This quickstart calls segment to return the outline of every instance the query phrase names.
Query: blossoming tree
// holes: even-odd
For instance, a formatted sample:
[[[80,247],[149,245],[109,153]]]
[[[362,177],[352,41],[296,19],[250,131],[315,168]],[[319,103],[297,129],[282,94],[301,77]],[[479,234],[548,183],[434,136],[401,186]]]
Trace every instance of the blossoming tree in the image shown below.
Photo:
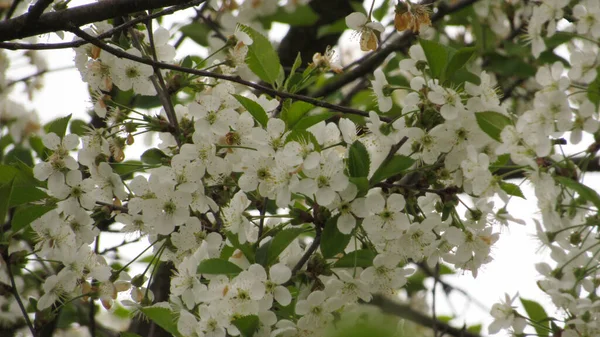
[[[524,310],[516,310],[517,296],[492,306],[489,334],[505,329],[515,336],[600,336],[599,257],[600,195],[583,181],[586,172],[598,170],[600,82],[600,2],[596,0],[438,0],[434,1],[268,0],[107,0],[84,5],[48,0],[24,1],[0,1],[0,271],[0,336],[34,335],[131,336],[360,336],[479,336],[481,327],[451,326],[424,302],[423,292],[452,291],[442,275],[468,271],[476,278],[479,268],[493,261],[489,254],[503,227],[517,223],[536,226],[538,242],[549,250],[553,263],[538,263],[539,285],[559,310],[550,316],[536,301],[519,298]],[[89,121],[63,116],[43,126],[25,103],[10,99],[9,92],[21,81],[30,93],[39,89],[39,80],[47,70],[44,49],[73,48],[75,65],[91,94]],[[507,205],[524,197],[519,186],[527,181],[534,188],[540,218],[518,220],[507,211]],[[11,61],[27,59],[39,72],[26,78],[10,78]],[[124,332],[97,318],[102,306],[111,314],[132,319]],[[124,150],[147,135],[156,137],[154,144],[132,158]],[[123,260],[118,253],[135,241],[149,243],[135,259]],[[42,34],[69,32],[75,37],[51,44],[35,37]],[[177,51],[183,40],[196,43],[196,52],[178,59]],[[121,233],[124,239],[103,250],[99,248],[107,233]],[[277,22],[290,27],[278,42],[267,37]],[[164,24],[164,17],[182,11],[194,14],[173,25]],[[341,42],[356,59],[334,55]],[[563,149],[572,144],[584,144],[573,156]],[[339,40],[345,30],[354,30],[353,39]],[[425,279],[433,279],[433,289],[425,288]],[[132,264],[144,266],[134,274]]]

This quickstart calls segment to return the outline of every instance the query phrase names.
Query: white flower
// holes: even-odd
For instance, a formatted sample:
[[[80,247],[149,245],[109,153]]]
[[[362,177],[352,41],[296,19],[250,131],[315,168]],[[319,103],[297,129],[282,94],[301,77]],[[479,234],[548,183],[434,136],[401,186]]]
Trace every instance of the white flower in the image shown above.
[[[300,183],[299,188],[309,196],[315,195],[317,202],[321,205],[326,206],[333,202],[335,198],[335,193],[344,190],[349,183],[349,179],[343,172],[344,168],[344,164],[338,153],[331,151],[321,153],[321,163],[315,168],[310,170],[306,169],[303,171],[309,179],[303,179]]]
[[[79,145],[79,139],[77,135],[73,134],[66,135],[61,139],[54,133],[50,133],[43,136],[42,139],[43,145],[54,152],[48,157],[47,162],[42,162],[36,165],[33,169],[33,173],[35,178],[41,181],[44,181],[50,178],[64,181],[63,172],[70,170],[76,170],[79,168],[76,160],[69,155],[69,151],[73,150]],[[58,184],[59,182],[54,183]]]
[[[373,261],[373,266],[368,267],[361,273],[360,278],[366,282],[373,293],[393,294],[404,285],[407,281],[406,277],[413,273],[415,269],[409,268],[404,269],[398,267],[401,260],[400,256],[389,254],[378,254]]]
[[[367,196],[365,202],[365,208],[369,215],[363,220],[363,226],[366,232],[376,238],[385,238],[387,240],[400,237],[404,231],[409,228],[409,223],[408,216],[402,212],[406,204],[404,197],[400,194],[393,193],[388,196],[387,201],[377,189],[373,189]]]
[[[243,214],[245,210],[250,204],[251,202],[243,191],[239,191],[234,195],[229,204],[221,209],[223,216],[223,221],[225,228],[234,234],[238,234],[238,241],[242,244],[249,240],[249,236],[253,230],[253,226]]]
[[[339,298],[331,297],[329,299],[324,291],[315,291],[310,294],[306,300],[299,300],[296,305],[296,313],[303,316],[298,320],[298,327],[312,330],[323,327],[333,320],[333,316],[331,312],[338,309],[343,303]]]
[[[564,75],[564,66],[562,62],[558,61],[551,65],[552,66],[546,65],[539,68],[536,74],[535,78],[538,83],[546,88],[547,90],[552,91],[556,90],[559,91],[564,91],[569,87],[570,83],[569,79]]]
[[[375,80],[371,82],[374,92],[377,98],[379,108],[381,112],[386,112],[390,110],[392,106],[393,102],[391,97],[390,97],[385,94],[384,90],[388,84],[386,77],[381,68],[379,68],[374,71]]]
[[[456,118],[461,112],[465,111],[460,95],[455,91],[451,89],[447,88],[434,84],[428,94],[428,99],[433,103],[441,106],[440,113],[444,119],[448,120],[452,120]]]
[[[494,304],[490,312],[490,314],[494,317],[494,321],[490,325],[488,328],[489,334],[494,334],[498,333],[502,329],[506,329],[512,327],[516,333],[522,333],[526,325],[526,322],[524,318],[517,316],[515,311],[512,305],[513,301],[516,299],[517,295],[511,298],[505,293],[505,300],[502,302]]]
[[[385,30],[382,24],[378,22],[369,21],[365,14],[359,12],[355,12],[348,15],[345,20],[348,27],[352,29],[356,30],[360,37],[360,46],[362,51],[376,50],[378,45],[378,38],[375,31],[382,32]]]
[[[155,95],[156,92],[149,77],[153,75],[153,70],[151,66],[127,59],[119,59],[115,61],[115,65],[113,81],[121,90],[126,91],[133,88],[134,92],[141,95]],[[126,51],[129,54],[136,56],[141,56],[141,53],[136,49],[132,48]]]

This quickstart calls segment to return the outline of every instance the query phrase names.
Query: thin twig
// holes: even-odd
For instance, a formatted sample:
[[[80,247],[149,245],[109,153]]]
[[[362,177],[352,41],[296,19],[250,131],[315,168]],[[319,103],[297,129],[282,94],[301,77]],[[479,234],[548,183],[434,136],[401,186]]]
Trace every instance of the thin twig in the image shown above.
[[[8,257],[9,259],[8,255],[5,259],[7,269],[9,278],[10,278],[11,284],[11,289],[16,300],[20,308],[24,318],[33,336],[36,336],[36,332],[34,327],[28,315],[25,307],[18,293],[14,278],[14,277],[10,263],[8,263]]]
[[[119,49],[110,46],[97,38],[86,33],[77,27],[73,26],[69,28],[73,33],[82,38],[108,52],[120,58],[124,58],[155,67],[188,73],[211,78],[220,79],[240,84],[253,88],[276,97],[293,99],[310,103],[316,106],[330,109],[336,111],[368,117],[368,113],[364,111],[348,107],[341,106],[309,97],[297,94],[283,92],[252,82],[244,80],[238,77],[220,74],[201,70],[193,69],[156,61],[149,59],[132,55]],[[390,122],[391,118],[381,117],[382,121]]]
[[[319,224],[315,224],[315,228],[316,232],[315,237],[308,249],[297,263],[292,270],[292,275],[295,275],[304,265],[309,259],[319,246],[321,238],[322,230]]]

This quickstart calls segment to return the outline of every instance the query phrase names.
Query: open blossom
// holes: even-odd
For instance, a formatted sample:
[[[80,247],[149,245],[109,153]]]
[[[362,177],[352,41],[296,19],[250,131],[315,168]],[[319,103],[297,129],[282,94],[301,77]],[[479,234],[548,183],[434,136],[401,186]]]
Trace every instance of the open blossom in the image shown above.
[[[362,51],[376,50],[378,46],[378,38],[377,34],[383,32],[384,28],[382,24],[378,22],[374,22],[369,20],[365,14],[358,12],[354,12],[347,16],[345,20],[348,27],[357,31],[360,39],[360,46]]]
[[[490,334],[494,334],[498,333],[502,329],[504,329],[512,327],[516,333],[522,333],[525,327],[526,323],[525,319],[516,315],[514,307],[512,305],[513,301],[515,300],[517,295],[511,298],[506,293],[505,298],[502,302],[494,304],[491,310],[491,314],[494,318],[494,321],[489,325],[488,329]]]
[[[373,90],[377,98],[378,104],[380,111],[385,112],[389,111],[392,106],[392,97],[387,96],[384,90],[388,84],[388,83],[382,69],[379,68],[374,71],[375,80],[370,82],[373,86]]]

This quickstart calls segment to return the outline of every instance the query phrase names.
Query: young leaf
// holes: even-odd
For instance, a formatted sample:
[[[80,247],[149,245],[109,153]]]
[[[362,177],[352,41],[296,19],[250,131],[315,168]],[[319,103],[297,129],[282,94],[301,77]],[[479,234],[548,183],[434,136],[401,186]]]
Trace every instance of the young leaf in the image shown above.
[[[591,102],[595,104],[596,108],[600,107],[600,76],[596,76],[595,80],[591,83],[589,85],[587,89],[588,91],[588,98]],[[598,67],[597,71],[600,75],[600,67]]]
[[[56,208],[56,206],[34,205],[24,205],[26,206],[21,206],[16,209],[11,225],[13,232],[17,232],[45,214],[46,213]]]
[[[258,329],[259,325],[259,319],[257,315],[247,315],[249,316],[244,316],[236,319],[232,322],[234,326],[238,328],[242,337],[251,337],[255,334]]]
[[[403,155],[394,155],[391,160],[386,163],[385,162],[375,171],[370,180],[370,184],[373,185],[381,181],[393,176],[401,173],[412,166],[414,162],[414,159]]]
[[[233,263],[223,259],[216,258],[212,258],[201,261],[197,268],[197,274],[222,274],[230,276],[234,276],[240,273],[242,270],[240,267]]]
[[[286,123],[287,129],[291,130],[308,112],[315,107],[311,104],[306,102],[300,101],[296,101],[296,102],[284,104],[281,114],[281,119]],[[291,102],[289,99],[287,102]]]
[[[255,255],[253,250],[249,243],[240,244],[237,235],[230,233],[226,233],[226,236],[229,241],[233,247],[240,250],[248,260],[250,263],[254,263],[255,259]]]
[[[549,332],[550,326],[547,314],[542,306],[537,302],[530,300],[520,298],[522,304],[529,317],[532,321],[537,323],[533,325],[536,331],[538,336],[543,337],[547,337]]]
[[[12,192],[14,183],[14,178],[7,183],[0,185],[0,223],[4,224],[9,208],[9,203],[11,199]]]
[[[335,113],[331,112],[325,112],[320,114],[308,116],[302,118],[294,125],[293,129],[296,130],[304,130],[320,122],[328,119],[335,115]]]
[[[361,267],[366,268],[372,265],[374,259],[376,254],[370,250],[366,249],[354,251],[345,255],[336,262],[332,267],[339,268],[348,268]]]
[[[289,84],[290,80],[295,74],[297,69],[301,66],[302,62],[301,54],[299,51],[296,57],[296,58],[288,76],[284,83],[284,90],[287,91],[289,90]]]
[[[239,26],[240,30],[248,34],[254,42],[248,46],[248,51],[246,59],[246,62],[249,68],[262,80],[272,85],[274,85],[279,75],[281,68],[280,61],[278,55],[270,41],[264,36],[252,28],[241,24]]]
[[[266,242],[262,244],[256,249],[255,258],[256,263],[257,263],[265,267],[267,267],[269,262],[269,250],[272,242],[272,238]]]
[[[452,48],[433,41],[421,39],[419,41],[422,47],[428,62],[431,71],[431,75],[435,78],[440,80],[440,82],[444,82],[445,78],[445,70],[449,62],[452,57],[456,52],[456,50]]]
[[[82,136],[86,135],[89,131],[89,127],[88,123],[82,120],[78,119],[73,119],[75,120],[72,120],[69,128],[71,133],[75,134],[81,137]]]
[[[585,185],[567,177],[560,176],[556,176],[555,180],[562,185],[576,192],[583,198],[588,201],[592,202],[600,210],[600,195],[593,189]]]
[[[202,20],[197,22],[193,22],[182,27],[178,29],[183,35],[188,37],[192,40],[198,44],[202,46],[208,46],[208,37],[211,30]]]
[[[58,118],[48,123],[44,126],[44,129],[46,133],[53,133],[57,134],[60,138],[64,137],[66,132],[67,126],[71,117],[71,113],[69,115],[64,117]]]
[[[143,153],[140,158],[143,163],[156,165],[157,164],[162,164],[164,159],[169,157],[166,154],[160,150],[156,148],[151,148]]]
[[[510,118],[500,113],[492,111],[486,111],[482,112],[476,112],[476,119],[478,124],[482,131],[483,131],[493,139],[501,143],[501,139],[500,135],[504,127],[511,124]]]
[[[348,151],[348,159],[347,163],[348,171],[350,177],[367,177],[369,173],[370,167],[370,159],[369,154],[365,146],[357,139],[350,147]]]
[[[501,189],[505,191],[508,195],[516,196],[521,198],[526,199],[518,185],[511,183],[501,181],[500,184]]]
[[[138,309],[149,319],[155,323],[169,333],[175,336],[181,336],[177,328],[177,315],[168,308],[158,307],[142,307]]]
[[[255,119],[259,123],[264,127],[266,127],[269,119],[267,114],[260,104],[259,104],[253,100],[243,96],[236,94],[232,94],[238,101]]]
[[[268,254],[268,264],[271,264],[275,262],[283,250],[288,247],[290,243],[300,235],[305,230],[301,228],[290,228],[282,230],[274,236],[269,247]]]
[[[334,217],[330,218],[326,221],[322,234],[321,239],[320,249],[322,254],[324,258],[331,258],[340,253],[344,251],[353,236],[343,234],[338,230],[337,226],[337,222],[339,218],[339,214]]]
[[[471,58],[477,49],[473,47],[465,47],[467,48],[462,48],[457,51],[452,56],[445,70],[445,78],[448,79],[455,73],[460,69],[462,69]]]

